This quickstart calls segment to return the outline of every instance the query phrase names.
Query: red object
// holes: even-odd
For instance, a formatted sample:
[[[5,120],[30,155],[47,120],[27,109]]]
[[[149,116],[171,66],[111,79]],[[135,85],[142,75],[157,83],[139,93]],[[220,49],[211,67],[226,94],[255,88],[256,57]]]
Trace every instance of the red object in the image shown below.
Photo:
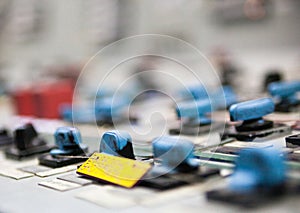
[[[17,110],[18,114],[20,115],[29,116],[33,116],[35,113],[34,94],[32,90],[32,89],[27,88],[29,89],[23,89],[18,91],[13,94],[13,96]]]
[[[59,81],[54,83],[40,84],[39,83],[30,89],[17,91],[14,95],[17,111],[19,115],[30,115],[39,117],[44,118],[59,118],[60,116],[59,111],[59,107],[63,104],[71,104],[73,96],[74,89],[74,85],[72,81],[66,80],[62,80],[64,81]]]
[[[300,120],[298,122],[297,120],[293,126],[292,124],[292,128],[295,130],[300,130]]]

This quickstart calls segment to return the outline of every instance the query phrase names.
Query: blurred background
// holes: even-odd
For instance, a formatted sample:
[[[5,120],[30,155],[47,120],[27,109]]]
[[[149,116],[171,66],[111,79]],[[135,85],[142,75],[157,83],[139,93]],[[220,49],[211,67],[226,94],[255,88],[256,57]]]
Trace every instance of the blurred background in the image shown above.
[[[162,1],[156,0],[149,1],[141,0],[24,0],[0,0],[0,75],[2,91],[10,91],[47,79],[70,79],[75,82],[84,64],[100,49],[113,42],[126,37],[143,34],[160,34],[172,36],[183,40],[198,48],[213,63],[219,74],[221,81],[225,84],[232,84],[242,95],[250,92],[257,93],[262,91],[268,75],[276,73],[286,80],[299,78],[300,60],[300,0],[205,0],[166,0]],[[123,72],[128,73],[145,69],[151,69],[157,63],[161,63],[161,67],[175,71],[167,61],[153,62],[142,59],[133,63],[128,63],[122,66]],[[190,55],[179,46],[171,45],[166,47],[172,54],[179,54],[192,62],[198,59]],[[159,48],[162,44],[155,42],[149,43],[139,43],[146,48]],[[108,71],[95,66],[93,71],[100,76]],[[90,74],[90,79],[86,79],[87,87],[93,85],[94,76]],[[115,55],[108,55],[107,58],[97,58],[99,64]]]

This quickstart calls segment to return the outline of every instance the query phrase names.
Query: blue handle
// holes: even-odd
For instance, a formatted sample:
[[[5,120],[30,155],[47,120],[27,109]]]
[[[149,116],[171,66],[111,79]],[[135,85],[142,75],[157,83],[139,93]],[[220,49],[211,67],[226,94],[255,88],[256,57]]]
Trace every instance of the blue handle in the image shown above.
[[[231,121],[243,121],[247,120],[258,119],[266,115],[274,112],[275,106],[274,101],[270,98],[263,98],[261,99],[253,100],[239,103],[237,104],[232,105],[229,110]]]
[[[191,166],[197,166],[193,152],[194,150],[194,144],[190,141],[176,138],[169,136],[164,136],[162,137],[157,138],[152,142],[153,150],[153,154],[155,159],[160,159],[162,165],[170,168],[174,168],[174,169],[183,163],[186,163]]]
[[[60,113],[63,119],[68,121],[71,122],[92,122],[95,120],[110,119],[114,117],[118,117],[121,116],[122,111],[121,110],[130,103],[130,99],[123,97],[118,96],[114,97],[102,97],[97,99],[95,105],[95,106],[91,102],[89,106],[80,106],[72,107],[72,105],[61,105],[60,108]]]
[[[72,105],[69,105],[65,104],[60,106],[60,114],[63,119],[70,122],[79,122],[83,123],[92,122],[95,120],[95,109],[91,107],[83,106],[77,106],[73,108]]]
[[[231,106],[232,105],[238,102],[238,98],[236,94],[231,86],[224,86],[220,88],[219,88],[216,92],[212,94],[212,102],[213,100],[216,107],[216,108],[220,109],[224,109]]]
[[[222,87],[225,97],[226,103],[226,107],[236,103],[238,102],[238,99],[236,94],[231,86],[223,86],[223,89]]]
[[[207,99],[209,96],[207,90],[205,88],[202,84],[197,84],[199,85],[188,86],[185,90],[181,90],[180,92],[181,96],[182,96],[186,98],[198,100],[203,99]]]
[[[132,139],[130,135],[127,132],[123,131],[119,131],[113,130],[115,131],[108,131],[104,133],[101,139],[100,146],[100,152],[116,156],[120,156],[121,155],[117,153],[120,151],[130,143],[132,144]]]
[[[257,189],[258,187],[269,188],[279,186],[283,184],[286,178],[286,168],[284,162],[284,158],[280,156],[280,152],[274,148],[258,149],[250,148],[252,149],[245,149],[241,151],[238,158],[236,162],[236,166],[235,171],[230,180],[229,184],[229,188],[234,191],[249,191]]]
[[[295,93],[300,91],[300,81],[293,81],[289,82],[276,82],[272,83],[268,86],[268,90],[271,95],[275,97],[280,97],[285,98],[291,96],[293,96]]]
[[[54,135],[56,145],[58,146],[58,149],[52,149],[50,152],[51,155],[66,154],[70,154],[78,150],[83,150],[87,148],[87,146],[83,144],[82,143],[81,139],[81,135],[78,129],[73,127],[59,127],[56,131]]]
[[[120,116],[121,110],[121,109],[129,104],[129,100],[125,98],[119,97],[108,97],[106,98],[102,98],[96,101],[96,105],[95,110],[96,118],[110,118],[116,116]]]
[[[191,101],[187,102],[178,104],[176,108],[177,116],[180,118],[196,118],[204,116],[208,113],[212,111],[212,106],[209,100],[208,99],[206,100]]]

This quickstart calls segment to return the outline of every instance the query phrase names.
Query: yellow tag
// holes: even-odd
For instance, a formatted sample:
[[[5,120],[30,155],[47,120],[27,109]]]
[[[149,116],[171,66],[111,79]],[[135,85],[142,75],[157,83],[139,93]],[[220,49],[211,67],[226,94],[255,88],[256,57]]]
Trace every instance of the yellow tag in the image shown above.
[[[101,153],[95,153],[77,169],[77,173],[83,175],[96,178],[128,188],[132,188],[145,174],[151,167],[150,163],[146,163],[126,158],[118,157],[105,154]]]

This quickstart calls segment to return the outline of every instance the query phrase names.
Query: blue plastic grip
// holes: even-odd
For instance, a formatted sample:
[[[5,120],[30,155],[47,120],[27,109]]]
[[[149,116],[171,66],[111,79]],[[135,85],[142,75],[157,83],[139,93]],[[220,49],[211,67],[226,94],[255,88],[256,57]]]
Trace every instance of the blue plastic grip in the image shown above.
[[[128,143],[132,143],[132,139],[130,135],[125,131],[118,131],[114,130],[112,131],[108,131],[104,133],[101,139],[100,146],[100,152],[116,156],[120,156],[119,155],[117,152],[123,149]]]
[[[237,104],[232,105],[229,110],[230,116],[231,121],[243,121],[247,120],[258,119],[268,114],[273,113],[275,109],[275,105],[272,99],[270,98],[263,98],[261,99],[253,100],[239,103]]]
[[[276,82],[272,83],[268,86],[268,90],[271,95],[275,97],[280,97],[285,98],[294,95],[295,93],[300,91],[300,81],[292,81],[290,82]]]
[[[216,91],[217,92],[212,93],[211,99],[213,102],[215,106],[215,108],[220,109],[225,109],[230,106],[238,102],[238,99],[237,94],[236,94],[231,86],[224,86],[220,88]]]
[[[228,106],[232,106],[230,105],[237,103],[237,101],[238,99],[236,94],[231,86],[223,86],[224,96],[225,94],[226,107]]]
[[[206,100],[191,101],[187,102],[178,104],[176,108],[177,116],[180,118],[195,118],[199,117],[204,116],[208,113],[212,111],[212,107],[210,102],[208,99]]]
[[[121,117],[122,109],[130,103],[130,100],[126,98],[117,96],[119,97],[102,97],[97,99],[95,105],[89,104],[91,105],[85,106],[80,106],[72,107],[72,105],[61,105],[60,108],[60,113],[63,119],[72,122],[92,122],[96,120],[101,120],[110,119],[110,121],[113,117],[118,118],[120,115]]]
[[[60,106],[60,113],[62,118],[67,121],[72,122],[79,122],[83,123],[92,122],[95,120],[95,112],[94,108],[85,106],[80,106],[72,107],[72,105],[65,105],[67,104]]]
[[[198,85],[189,86],[185,89],[180,91],[180,95],[186,98],[197,100],[206,99],[209,97],[208,93],[204,86],[201,84],[196,84]]]
[[[78,129],[73,127],[59,127],[54,134],[55,140],[56,145],[61,149],[63,149],[69,146],[79,145],[81,142],[81,135]]]
[[[120,116],[121,112],[121,109],[129,104],[129,100],[125,99],[127,98],[117,97],[105,97],[107,98],[102,98],[96,101],[95,111],[96,117],[96,119],[107,118],[111,118],[115,116],[116,117]]]
[[[238,158],[237,158],[235,171],[231,178],[230,177],[229,187],[231,190],[240,192],[243,191],[249,191],[257,189],[258,187],[269,188],[279,186],[283,184],[286,178],[286,168],[284,162],[284,158],[280,156],[280,152],[274,148],[258,149],[250,148],[252,149],[245,149],[241,151]]]
[[[74,152],[74,150],[83,150],[87,148],[87,146],[83,144],[82,143],[81,139],[81,135],[78,129],[73,127],[59,127],[56,131],[54,135],[56,145],[58,146],[58,149],[52,149],[50,152],[51,155],[57,155],[70,154]]]
[[[196,166],[195,158],[193,153],[194,149],[194,145],[191,141],[180,139],[174,137],[168,136],[165,136],[154,139],[152,143],[153,149],[153,154],[155,159],[159,159],[160,160],[162,165],[166,167],[173,168],[175,169],[178,166],[183,163],[186,163],[191,166]]]

